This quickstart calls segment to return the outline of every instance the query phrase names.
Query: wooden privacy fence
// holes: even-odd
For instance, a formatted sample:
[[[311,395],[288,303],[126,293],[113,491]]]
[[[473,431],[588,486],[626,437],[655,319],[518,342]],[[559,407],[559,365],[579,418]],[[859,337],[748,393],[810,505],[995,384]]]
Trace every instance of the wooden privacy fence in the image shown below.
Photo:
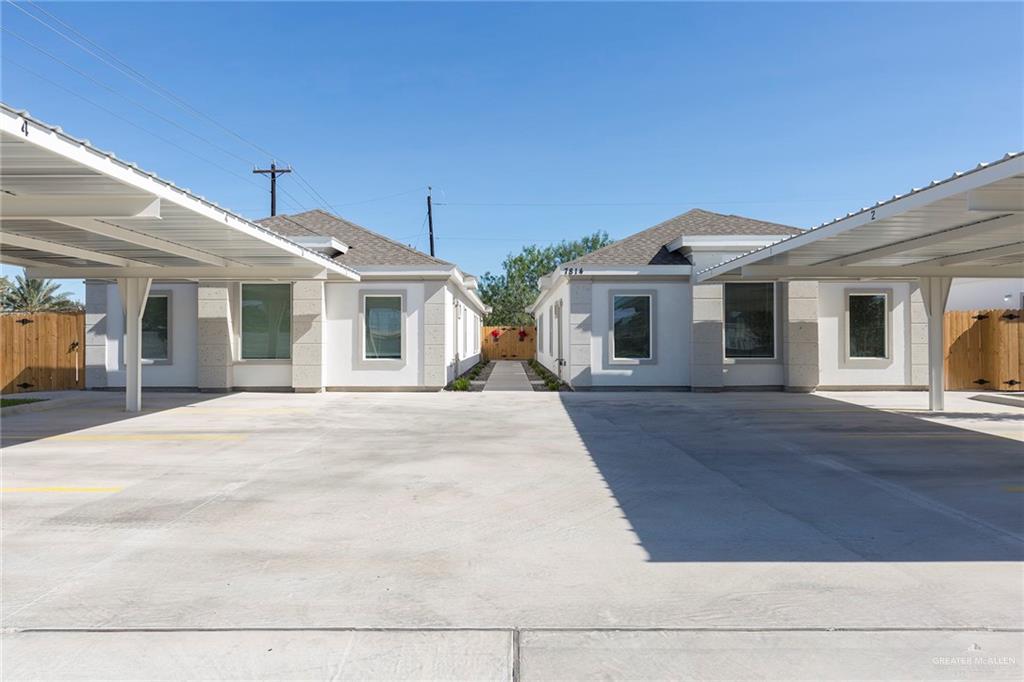
[[[1020,310],[981,310],[977,311],[950,311],[944,315],[945,366],[946,390],[977,390],[1020,391],[1024,389],[1024,311]]]
[[[84,312],[72,313],[0,313],[0,384],[3,394],[38,391],[85,388],[85,347]]]
[[[527,360],[535,357],[536,339],[536,326],[483,326],[481,334],[482,353],[485,360],[495,360],[508,359]]]

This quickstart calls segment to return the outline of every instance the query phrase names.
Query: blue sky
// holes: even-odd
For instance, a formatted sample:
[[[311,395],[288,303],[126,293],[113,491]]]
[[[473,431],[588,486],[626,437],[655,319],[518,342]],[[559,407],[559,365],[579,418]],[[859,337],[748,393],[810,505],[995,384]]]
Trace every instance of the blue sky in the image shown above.
[[[231,131],[296,167],[337,214],[426,250],[424,188],[433,184],[438,255],[476,273],[497,269],[506,254],[527,244],[572,239],[601,228],[620,238],[695,206],[805,227],[1024,146],[1024,14],[1020,3],[641,4],[43,3],[47,10]],[[266,182],[250,174],[252,165],[270,162],[267,154],[138,84],[5,3],[3,27],[124,95],[105,90],[6,32],[3,36],[2,100],[251,218],[268,214]],[[292,212],[322,204],[289,175],[278,212]],[[124,100],[135,100],[217,145],[211,146]],[[99,109],[53,84],[76,92],[110,111]],[[24,8],[54,22],[29,3]]]

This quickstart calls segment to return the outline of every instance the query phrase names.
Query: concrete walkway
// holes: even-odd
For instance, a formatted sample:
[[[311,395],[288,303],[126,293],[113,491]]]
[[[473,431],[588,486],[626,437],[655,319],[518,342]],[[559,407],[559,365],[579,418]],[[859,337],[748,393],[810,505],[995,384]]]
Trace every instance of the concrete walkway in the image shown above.
[[[495,362],[495,366],[485,384],[484,391],[533,391],[532,387],[520,361],[513,361],[504,360]]]

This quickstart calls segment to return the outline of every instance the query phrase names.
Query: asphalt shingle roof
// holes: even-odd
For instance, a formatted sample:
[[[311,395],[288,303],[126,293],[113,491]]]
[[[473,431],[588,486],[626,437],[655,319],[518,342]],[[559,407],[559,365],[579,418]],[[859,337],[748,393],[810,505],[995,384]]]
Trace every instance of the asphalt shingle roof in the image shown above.
[[[260,225],[285,237],[316,235],[331,236],[348,245],[347,253],[337,255],[333,260],[348,266],[373,265],[453,265],[421,252],[349,221],[319,209],[291,215],[280,215],[255,221]]]
[[[693,209],[562,265],[567,266],[579,264],[626,265],[686,265],[690,263],[686,256],[677,252],[669,252],[664,245],[681,236],[718,235],[787,235],[798,234],[803,231],[794,227],[733,215],[720,214],[700,209]]]

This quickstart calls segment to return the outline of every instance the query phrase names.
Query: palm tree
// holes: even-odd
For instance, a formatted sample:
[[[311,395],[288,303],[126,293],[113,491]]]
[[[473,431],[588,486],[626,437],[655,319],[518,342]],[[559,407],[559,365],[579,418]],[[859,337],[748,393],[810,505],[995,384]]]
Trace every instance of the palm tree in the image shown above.
[[[33,312],[65,312],[82,310],[82,305],[70,298],[70,292],[58,292],[60,284],[51,280],[27,278],[22,275],[18,275],[14,284],[10,286],[4,291],[0,305],[4,311]]]

